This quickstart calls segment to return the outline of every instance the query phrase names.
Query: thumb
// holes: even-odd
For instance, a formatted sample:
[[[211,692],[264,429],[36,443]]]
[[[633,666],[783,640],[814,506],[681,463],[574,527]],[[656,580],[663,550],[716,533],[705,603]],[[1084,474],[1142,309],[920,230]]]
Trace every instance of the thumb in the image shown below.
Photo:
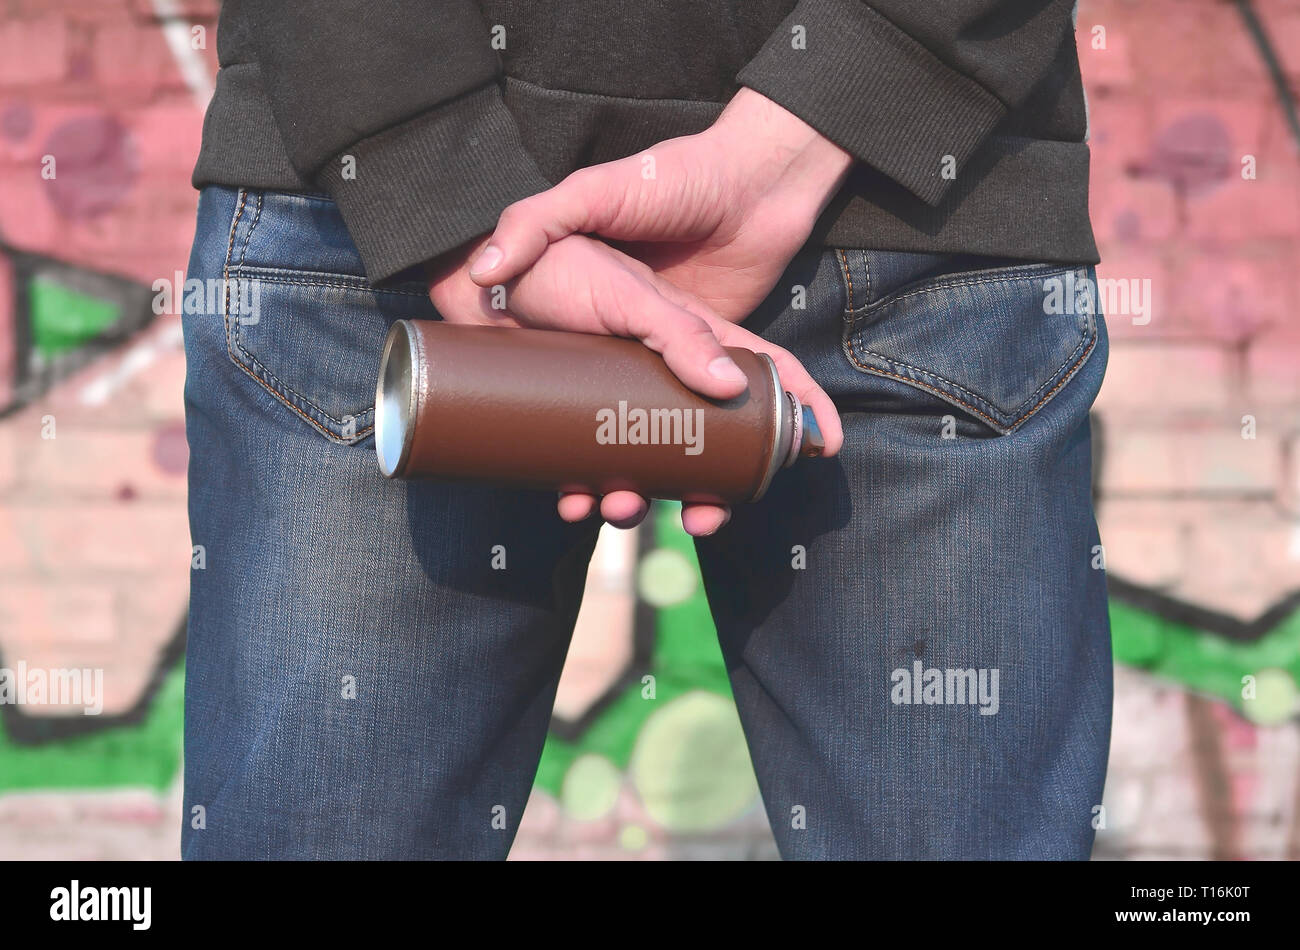
[[[520,275],[539,259],[549,244],[575,233],[599,231],[602,220],[610,215],[601,212],[608,180],[598,165],[573,173],[551,189],[514,203],[503,211],[487,244],[470,264],[469,275],[478,285],[486,287],[505,282]]]

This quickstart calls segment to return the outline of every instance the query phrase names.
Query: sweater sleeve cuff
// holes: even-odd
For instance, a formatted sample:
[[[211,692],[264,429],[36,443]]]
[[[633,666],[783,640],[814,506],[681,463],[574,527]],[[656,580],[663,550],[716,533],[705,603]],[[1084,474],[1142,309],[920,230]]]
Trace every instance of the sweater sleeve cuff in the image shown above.
[[[550,187],[523,146],[519,132],[494,83],[355,144],[323,166],[314,182],[336,201],[371,282],[377,284],[493,229],[502,210],[509,204]]]
[[[976,82],[951,68],[891,22],[859,0],[802,0],[738,76],[738,81],[780,104],[858,159],[881,171],[931,206],[937,205],[954,182],[955,175],[1007,112],[1000,100]]]

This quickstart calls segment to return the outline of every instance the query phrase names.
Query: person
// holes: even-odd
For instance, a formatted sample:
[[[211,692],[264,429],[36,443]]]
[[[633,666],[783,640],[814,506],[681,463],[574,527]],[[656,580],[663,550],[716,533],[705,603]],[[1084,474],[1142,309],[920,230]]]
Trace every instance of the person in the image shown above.
[[[816,411],[828,456],[780,473],[761,503],[684,506],[763,801],[783,858],[1088,858],[1106,770],[1112,685],[1105,583],[1091,503],[1090,407],[1105,371],[1105,323],[1085,293],[1098,259],[1087,211],[1089,145],[1070,0],[724,0],[539,3],[522,0],[225,1],[219,25],[219,72],[192,181],[201,191],[189,277],[226,282],[219,312],[184,313],[191,534],[206,556],[193,574],[187,656],[183,852],[186,858],[504,858],[528,799],[599,524],[634,525],[648,502],[627,492],[556,496],[476,484],[386,482],[373,457],[374,377],[386,327],[404,317],[632,336],[659,353],[687,387],[728,399],[746,386],[724,346],[771,354],[786,386]],[[257,313],[230,303],[255,285]]]

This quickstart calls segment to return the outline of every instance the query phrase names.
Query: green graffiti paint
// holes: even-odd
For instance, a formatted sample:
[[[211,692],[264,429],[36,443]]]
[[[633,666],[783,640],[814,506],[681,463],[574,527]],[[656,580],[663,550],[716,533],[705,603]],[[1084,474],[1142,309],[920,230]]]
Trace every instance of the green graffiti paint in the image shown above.
[[[184,674],[182,663],[166,676],[141,723],[117,726],[98,733],[34,745],[17,745],[0,729],[0,794],[13,791],[100,790],[128,787],[150,789],[162,793],[174,782],[180,765],[183,723]]]
[[[1264,670],[1281,670],[1289,673],[1293,680],[1300,681],[1300,612],[1295,613],[1261,638],[1252,642],[1236,641],[1158,616],[1138,607],[1112,600],[1110,606],[1114,655],[1117,662],[1140,669],[1189,689],[1208,694],[1228,702],[1245,714],[1249,700],[1243,698],[1243,677],[1257,677]]]
[[[51,357],[76,348],[97,336],[116,323],[121,316],[121,307],[116,303],[77,291],[59,282],[35,276],[28,285],[31,333],[36,350],[44,356]]]
[[[690,692],[704,690],[731,699],[730,687],[702,584],[696,583],[690,596],[661,607],[654,611],[656,634],[649,668],[638,672],[638,680],[627,687],[577,741],[565,741],[553,735],[548,738],[537,773],[536,787],[559,798],[569,768],[581,755],[594,754],[606,757],[622,772],[626,772],[639,736],[651,715],[667,703]],[[698,578],[699,569],[692,540],[680,527],[679,503],[657,502],[647,526],[654,532],[654,551],[667,551],[686,559]],[[639,677],[648,674],[654,676],[654,699],[643,698],[644,687]]]

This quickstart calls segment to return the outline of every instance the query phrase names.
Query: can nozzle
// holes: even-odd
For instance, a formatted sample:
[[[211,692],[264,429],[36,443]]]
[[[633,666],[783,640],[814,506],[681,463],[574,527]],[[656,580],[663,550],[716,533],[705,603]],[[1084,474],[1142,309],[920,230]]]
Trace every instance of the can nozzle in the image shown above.
[[[825,442],[812,409],[803,405],[794,394],[787,391],[785,395],[790,409],[790,444],[782,467],[787,468],[793,465],[798,458],[814,458],[822,455],[825,448]]]
[[[798,452],[799,456],[807,458],[814,458],[822,455],[825,448],[825,442],[814,414],[811,408],[803,405],[801,413],[802,420],[801,435]]]

